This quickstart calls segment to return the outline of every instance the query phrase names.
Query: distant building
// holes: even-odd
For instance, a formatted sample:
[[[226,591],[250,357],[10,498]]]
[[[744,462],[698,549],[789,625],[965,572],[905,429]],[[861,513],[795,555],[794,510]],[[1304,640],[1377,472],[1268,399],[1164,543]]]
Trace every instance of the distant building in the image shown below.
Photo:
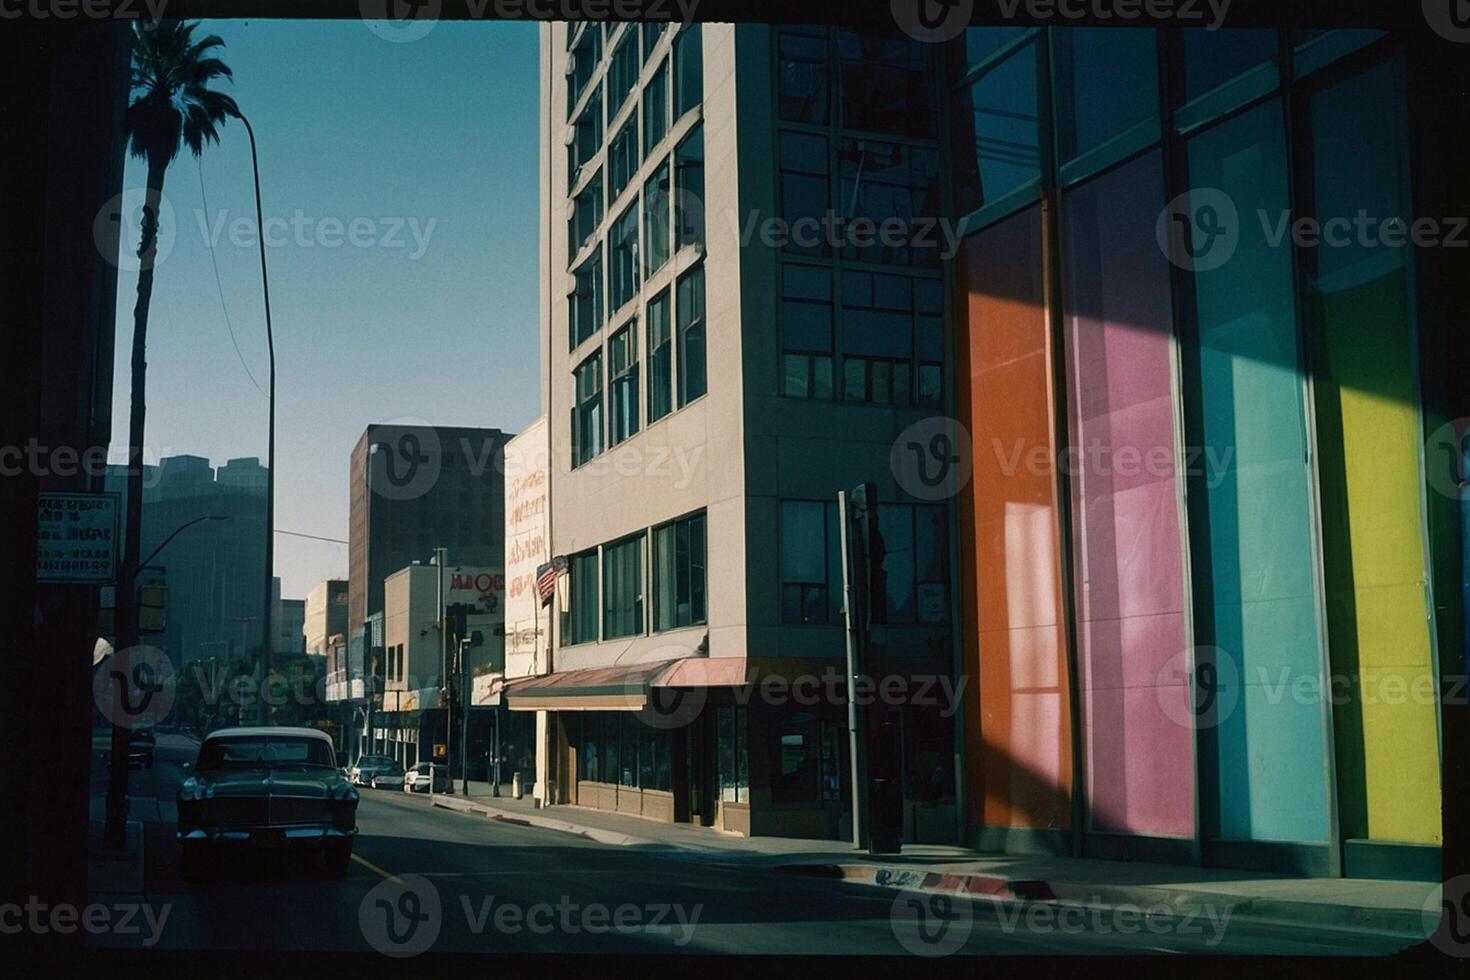
[[[321,582],[309,593],[305,601],[304,627],[305,639],[305,653],[316,656],[325,656],[329,653],[332,637],[339,635],[345,636],[347,630],[348,584],[346,580],[330,579]]]
[[[205,458],[187,455],[162,458],[157,466],[146,467],[143,478],[144,496],[140,557],[150,556],[173,532],[180,531],[148,564],[163,571],[168,592],[163,632],[143,634],[142,641],[165,650],[177,665],[200,659],[253,657],[261,648],[265,535],[265,468],[254,458],[232,460],[216,473]],[[125,503],[127,479],[126,466],[114,464],[106,469],[105,490],[118,492]],[[226,520],[202,520],[220,516]]]
[[[281,580],[276,576],[273,580],[273,593],[274,653],[300,655],[306,653],[305,638],[305,600],[285,598],[281,597]]]

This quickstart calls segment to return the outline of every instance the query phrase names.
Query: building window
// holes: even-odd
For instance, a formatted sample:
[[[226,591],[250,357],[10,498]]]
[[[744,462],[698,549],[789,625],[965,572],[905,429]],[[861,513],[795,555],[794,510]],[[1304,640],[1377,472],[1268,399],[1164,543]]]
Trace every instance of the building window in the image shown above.
[[[1109,29],[1063,30],[1052,32],[1054,89],[1058,113],[1057,132],[1060,163],[1065,163],[1095,151],[1149,121],[1148,143],[1158,139],[1158,62],[1155,31],[1147,29],[1113,28]],[[1133,140],[1105,151],[1109,163],[1137,147]]]
[[[931,625],[947,623],[950,619],[947,513],[943,505],[884,504],[879,507],[879,526],[885,549],[883,565],[885,582],[887,623]]]
[[[678,326],[678,360],[679,408],[705,394],[707,386],[704,269],[700,266],[681,276],[677,283],[676,309]]]
[[[661,21],[644,21],[641,28],[645,62],[651,57],[659,41],[667,29],[668,23]]]
[[[597,551],[593,549],[570,557],[568,574],[569,608],[562,616],[562,645],[570,645],[596,641],[598,634],[597,626],[598,612],[598,568]]]
[[[615,50],[608,68],[607,85],[608,116],[610,120],[616,116],[636,87],[641,63],[636,25],[623,29],[621,42]]]
[[[573,261],[585,245],[593,238],[602,219],[604,207],[602,174],[599,170],[590,180],[582,192],[574,199],[569,218],[569,249],[568,262]]]
[[[601,731],[603,714],[583,713],[573,716],[579,722],[581,730],[581,746],[578,758],[578,778],[583,781],[600,782],[601,770],[599,763],[602,752],[602,744]]]
[[[650,153],[664,137],[667,133],[669,125],[668,64],[666,59],[659,67],[645,87],[643,94],[644,139],[643,144],[645,154]]]
[[[784,244],[786,251],[817,256],[828,256],[831,252],[830,236],[824,232],[828,215],[832,212],[829,149],[828,139],[820,135],[783,131],[779,137],[779,192],[783,216],[791,233]]]
[[[810,501],[782,501],[780,515],[780,569],[782,622],[796,624],[826,624],[840,622],[843,588],[836,502]]]
[[[938,130],[937,107],[938,102],[930,45],[913,43],[906,39],[837,31],[837,46],[840,69],[842,126],[846,129],[931,138]]]
[[[636,200],[615,220],[609,231],[610,267],[610,308],[615,311],[621,309],[623,305],[636,297],[640,278],[638,242],[639,208]]]
[[[642,566],[642,543],[645,537],[641,534],[603,547],[603,636],[604,640],[644,634]]]
[[[720,800],[727,803],[748,803],[747,721],[746,710],[743,705],[718,705],[716,715],[717,777]]]
[[[1030,186],[1039,195],[1040,168],[1036,44],[1031,42],[988,69],[950,101],[954,109],[951,143],[955,150],[953,179],[957,214],[962,215]]]
[[[567,116],[570,118],[582,93],[595,71],[601,56],[601,33],[595,26],[583,31],[568,56],[571,61],[571,72],[568,77],[567,100]]]
[[[647,308],[648,359],[649,367],[648,418],[651,423],[665,416],[672,410],[672,366],[673,358],[669,303],[670,291],[666,288],[650,301]]]
[[[786,705],[777,709],[776,738],[769,743],[772,756],[771,799],[773,803],[817,805],[822,782],[821,777],[822,761],[818,721],[813,712]]]
[[[782,305],[783,370],[782,393],[790,397],[831,399],[833,392],[833,316],[831,271],[823,266],[785,264],[782,270]]]
[[[610,426],[610,445],[617,445],[639,432],[639,392],[637,332],[637,321],[634,320],[610,338],[608,348],[609,370]]]
[[[574,291],[570,299],[570,349],[574,350],[594,334],[602,325],[603,314],[602,293],[602,268],[601,245],[592,254],[574,273]]]
[[[572,410],[572,468],[582,465],[602,451],[602,406],[601,351],[593,353],[574,370],[575,404]]]
[[[654,630],[660,631],[706,623],[706,514],[700,512],[653,529]]]
[[[843,275],[843,350],[844,400],[908,406],[912,397],[911,377],[914,333],[913,280],[904,276],[845,271]]]
[[[927,408],[942,408],[944,403],[944,369],[943,287],[941,280],[917,278],[913,280],[918,368],[918,382],[915,394],[916,405]]]
[[[702,45],[700,24],[683,24],[674,41],[675,93],[675,118],[679,117],[702,102]]]
[[[862,246],[850,238],[843,243],[843,254],[846,259],[885,264],[918,265],[938,268],[941,262],[941,242],[933,229],[941,210],[938,158],[936,149],[870,140],[842,139],[838,147],[840,198],[852,219],[869,219],[876,228],[896,218],[913,234],[901,244],[893,243],[893,235],[873,235]]]
[[[635,112],[617,134],[609,146],[608,155],[609,186],[608,191],[610,200],[615,202],[630,182],[639,165],[640,161],[637,127],[637,116]]]
[[[822,28],[785,28],[780,31],[777,42],[778,80],[778,117],[783,120],[825,126],[828,122],[829,86],[829,57],[826,31]]]
[[[572,142],[568,147],[568,171],[569,191],[576,187],[582,174],[582,168],[595,157],[601,147],[603,135],[602,101],[600,92],[595,92],[574,125]]]
[[[702,126],[695,127],[676,149],[674,160],[677,195],[675,213],[678,247],[689,245],[704,245],[705,211],[704,149]]]
[[[670,254],[669,164],[666,159],[644,184],[643,197],[645,255],[645,277],[650,276],[664,265]]]

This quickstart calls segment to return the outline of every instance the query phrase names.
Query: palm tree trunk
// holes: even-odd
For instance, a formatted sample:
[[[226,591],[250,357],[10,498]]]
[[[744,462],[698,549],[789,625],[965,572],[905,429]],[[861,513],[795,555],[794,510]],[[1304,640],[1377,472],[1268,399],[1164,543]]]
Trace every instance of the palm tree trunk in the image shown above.
[[[131,361],[131,393],[124,549],[115,596],[115,657],[136,645],[139,637],[135,589],[140,553],[142,510],[145,424],[146,338],[157,248],[158,218],[167,163],[149,160],[138,254],[140,262]],[[117,684],[114,699],[111,763],[105,830],[106,846],[120,850],[126,846],[128,729],[122,726],[122,684]]]

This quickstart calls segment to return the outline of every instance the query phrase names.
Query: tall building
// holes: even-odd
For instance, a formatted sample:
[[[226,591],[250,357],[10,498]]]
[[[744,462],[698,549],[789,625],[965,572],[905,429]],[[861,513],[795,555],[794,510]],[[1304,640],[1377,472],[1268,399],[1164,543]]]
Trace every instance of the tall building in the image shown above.
[[[299,655],[306,653],[305,638],[305,614],[306,600],[283,598],[281,594],[281,580],[276,576],[273,580],[273,619],[274,653]]]
[[[907,689],[952,690],[958,646],[947,506],[906,493],[889,465],[897,435],[945,405],[943,268],[939,254],[909,240],[844,242],[839,220],[898,213],[921,218],[941,215],[939,68],[934,47],[818,28],[779,31],[760,25],[585,25],[543,27],[543,346],[550,448],[550,552],[568,558],[548,677],[510,684],[511,709],[552,711],[552,764],[557,800],[746,833],[840,838],[851,834],[846,704],[836,693],[845,672],[836,493],[865,481],[875,482],[888,535],[886,621],[876,639],[885,674]],[[899,753],[902,833],[911,841],[959,840],[953,705],[894,705],[886,720]]]
[[[366,429],[351,454],[349,518],[349,562],[346,658],[334,683],[328,683],[328,699],[354,691],[354,664],[362,671],[365,723],[373,729],[369,736],[380,741],[388,730],[367,717],[383,708],[383,681],[386,665],[384,630],[384,580],[416,562],[428,563],[438,547],[446,548],[446,565],[489,569],[503,575],[504,551],[504,444],[512,436],[497,429],[374,424]]]
[[[156,468],[146,468],[140,557],[147,557],[163,546],[148,566],[162,570],[167,590],[164,631],[143,636],[144,641],[165,650],[179,666],[194,660],[254,657],[260,651],[264,600],[265,470],[255,458],[232,460],[227,466],[236,474],[250,474],[250,478],[234,484],[219,480],[207,459],[194,456],[163,457]],[[126,466],[109,465],[104,486],[126,500]]]
[[[308,654],[316,656],[328,656],[334,636],[347,636],[348,584],[346,580],[329,579],[321,582],[311,590],[305,601],[304,623],[305,649]]]
[[[550,455],[549,554],[563,557],[549,675],[510,683],[511,709],[548,711],[550,799],[749,833],[844,837],[850,830],[837,491],[874,483],[883,542],[881,612],[862,673],[904,691],[871,712],[901,794],[903,839],[964,842],[993,850],[1147,859],[1323,874],[1433,876],[1442,840],[1440,680],[1463,670],[1458,493],[1441,473],[1464,401],[1452,379],[1454,250],[1406,238],[1412,215],[1453,214],[1462,183],[1432,111],[1406,96],[1436,90],[1437,55],[1390,33],[1350,31],[973,28],[942,47],[805,27],[558,24],[542,28],[542,359]],[[835,674],[839,685],[800,703],[793,686]],[[1362,146],[1360,132],[1401,134]],[[1302,216],[1323,232],[1303,239]]]

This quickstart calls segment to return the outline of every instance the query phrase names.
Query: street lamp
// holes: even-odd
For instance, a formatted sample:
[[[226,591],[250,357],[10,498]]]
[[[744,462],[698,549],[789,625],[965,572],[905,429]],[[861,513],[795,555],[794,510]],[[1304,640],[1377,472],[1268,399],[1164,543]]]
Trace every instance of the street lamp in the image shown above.
[[[241,113],[236,112],[245,128],[250,141],[257,217],[257,234],[262,273],[265,319],[269,361],[268,401],[269,405],[266,492],[264,580],[264,607],[261,656],[261,676],[263,684],[268,684],[271,663],[273,595],[273,513],[275,460],[276,371],[263,220],[256,138],[249,120]],[[261,719],[263,723],[270,723],[269,699],[261,698]]]
[[[209,521],[213,522],[230,520],[230,516],[222,515],[206,515],[187,522],[174,530],[147,557],[140,562],[140,568],[146,567],[176,536],[186,529],[199,523]]]

